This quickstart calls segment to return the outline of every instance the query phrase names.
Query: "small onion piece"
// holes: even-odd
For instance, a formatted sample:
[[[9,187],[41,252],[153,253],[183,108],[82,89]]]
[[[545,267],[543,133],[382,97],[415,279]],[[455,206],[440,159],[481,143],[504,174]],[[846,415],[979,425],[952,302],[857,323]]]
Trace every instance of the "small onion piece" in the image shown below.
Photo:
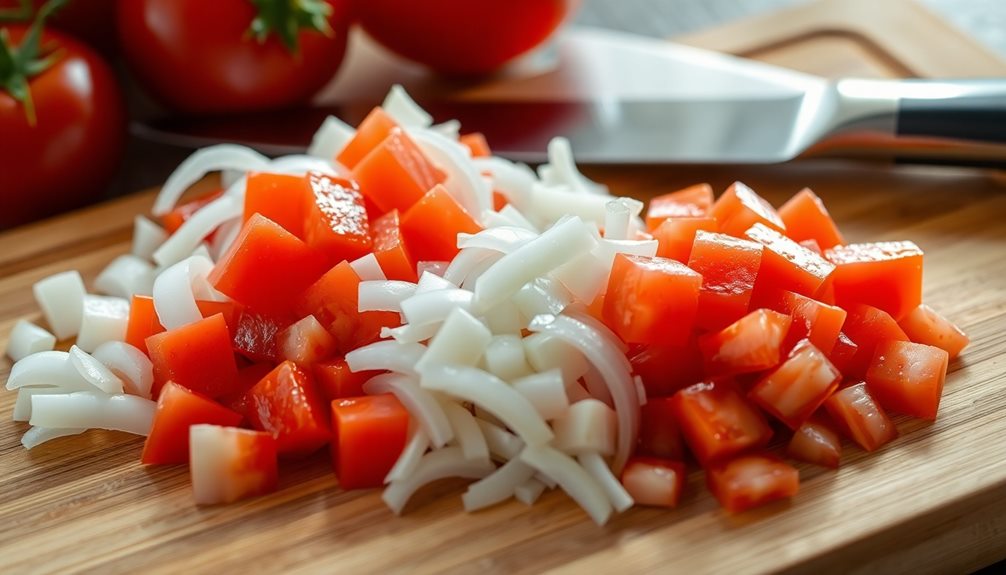
[[[452,140],[458,140],[460,136],[461,123],[456,120],[452,119],[441,123],[430,126],[429,129],[442,135]]]
[[[454,432],[454,436],[465,457],[470,460],[489,460],[490,454],[489,448],[480,428],[471,413],[459,404],[450,401],[446,401],[441,404]]]
[[[514,489],[514,495],[517,500],[529,506],[534,504],[546,488],[545,484],[536,478],[532,477]]]
[[[426,347],[418,343],[408,344],[400,344],[394,341],[380,341],[356,349],[346,354],[345,359],[351,371],[355,372],[375,370],[380,371],[389,371],[409,375],[416,375],[415,364],[426,351]]]
[[[387,475],[384,480],[385,484],[395,481],[401,481],[413,474],[421,459],[430,447],[430,441],[425,431],[419,425],[414,425],[410,431],[410,436],[401,454]]]
[[[374,376],[363,385],[363,391],[370,395],[393,393],[419,424],[429,438],[433,447],[441,448],[454,438],[454,432],[449,419],[440,403],[429,391],[423,388],[411,377],[393,373]]]
[[[592,252],[588,252],[579,255],[553,270],[550,275],[561,283],[572,294],[582,302],[593,302],[602,293],[606,290],[610,274],[611,264]]]
[[[517,457],[524,446],[524,442],[520,438],[496,424],[477,417],[475,420],[480,429],[489,449],[491,455],[496,458],[502,460],[509,460]]]
[[[484,324],[461,307],[452,310],[435,335],[431,338],[427,351],[416,364],[416,370],[421,373],[430,366],[443,364],[475,366],[492,339],[492,334]]]
[[[515,225],[537,234],[541,232],[524,214],[511,204],[508,203],[501,209],[499,213],[509,219]]]
[[[97,276],[94,282],[94,288],[101,293],[108,295],[129,299],[134,295],[142,295],[149,296],[152,291],[155,274],[153,265],[143,258],[130,254],[125,254],[117,257]]]
[[[335,116],[328,115],[313,136],[307,151],[308,155],[330,161],[337,155],[354,136],[356,131],[350,126]]]
[[[490,250],[507,254],[528,242],[536,238],[538,234],[519,227],[507,226],[500,226],[486,229],[474,234],[458,233],[457,244],[458,249],[477,248]]]
[[[512,459],[489,475],[469,485],[462,497],[463,504],[466,511],[470,512],[494,505],[512,497],[516,488],[530,479],[535,473],[534,469],[519,459]]]
[[[269,160],[264,156],[247,147],[230,144],[221,144],[198,150],[181,163],[165,182],[152,208],[152,213],[156,216],[163,216],[173,209],[184,192],[209,172],[224,170],[263,171],[268,168]]]
[[[62,437],[77,435],[87,431],[83,428],[56,428],[38,427],[32,426],[23,435],[21,439],[22,445],[27,449],[32,449],[43,443]]]
[[[405,281],[391,280],[365,280],[360,282],[358,289],[358,311],[362,312],[371,311],[388,311],[401,312],[401,301],[416,294],[417,284]]]
[[[54,335],[33,323],[23,320],[19,320],[11,331],[6,351],[7,355],[16,362],[32,354],[53,349],[57,340]]]
[[[532,371],[526,360],[522,338],[517,334],[502,334],[493,336],[484,352],[484,359],[487,370],[494,375],[505,381],[511,381],[529,375]]]
[[[513,381],[512,387],[530,401],[541,417],[547,420],[553,420],[563,415],[570,408],[570,403],[566,393],[564,381],[560,370],[555,369],[532,374]]]
[[[381,107],[392,119],[402,127],[411,128],[415,127],[422,128],[429,128],[433,122],[433,118],[409,96],[405,89],[399,84],[394,84],[390,89]]]
[[[31,399],[34,395],[47,394],[71,393],[71,390],[62,389],[54,387],[19,387],[12,415],[13,421],[26,422],[30,420],[31,416]]]
[[[573,301],[571,296],[559,282],[546,277],[540,277],[523,286],[511,299],[517,306],[523,317],[532,318],[541,314],[551,314],[556,315],[560,313]]]
[[[330,176],[349,175],[341,165],[335,165],[331,161],[318,158],[310,155],[298,154],[293,154],[276,158],[271,161],[267,171],[273,173],[296,175],[304,175],[310,172],[319,172]],[[229,194],[229,195],[242,196],[240,193]],[[339,168],[343,168],[341,172]]]
[[[483,316],[490,330],[495,334],[505,334],[520,335],[522,330],[526,323],[521,316],[520,312],[516,305],[511,300],[505,300],[499,304],[486,311]]]
[[[441,277],[443,276],[450,262],[442,261],[420,261],[416,263],[417,276],[421,276],[427,273]]]
[[[80,327],[83,313],[83,302],[86,291],[82,277],[77,271],[66,271],[47,277],[33,284],[33,293],[47,323],[58,340],[62,340],[77,335]]]
[[[241,216],[243,207],[240,199],[226,194],[217,198],[197,211],[154,252],[153,259],[159,266],[170,266],[186,258],[215,230],[223,224]]]
[[[611,515],[612,507],[605,493],[593,478],[571,457],[547,445],[525,447],[520,456],[521,460],[555,480],[591,517],[599,525],[605,524]]]
[[[445,188],[469,214],[478,217],[484,210],[492,208],[492,191],[472,163],[468,149],[461,144],[439,133],[427,129],[407,128],[407,132],[429,159],[448,175],[443,183]]]
[[[197,292],[206,290],[208,286],[206,278],[214,266],[209,259],[199,256],[192,256],[169,267],[160,273],[154,283],[153,290],[154,307],[160,322],[166,329],[173,329],[202,319],[202,315],[196,303]]]
[[[96,391],[79,391],[67,394],[35,395],[31,398],[32,408],[31,425],[43,427],[64,428],[96,428],[127,432],[139,435],[147,435],[152,424],[156,403],[150,400],[126,394],[109,395]]]
[[[459,447],[447,447],[442,449],[432,451],[423,456],[419,464],[411,475],[400,481],[393,482],[386,487],[382,495],[382,499],[395,513],[400,515],[406,504],[413,494],[424,485],[444,478],[455,477],[474,479],[479,479],[494,471],[494,467],[489,461],[473,461],[467,460]]]
[[[85,380],[70,362],[69,353],[61,351],[41,351],[25,357],[13,364],[6,383],[6,390],[13,390],[28,387],[41,387],[56,388],[74,391],[92,389],[91,385]]]
[[[422,293],[418,293],[411,297],[405,299],[401,302],[402,312],[408,323],[423,324],[445,321],[454,309],[469,311],[472,305],[473,295],[471,291],[460,289],[443,289]]]
[[[492,262],[498,261],[504,255],[501,253],[478,248],[470,248],[461,251],[449,264],[442,277],[455,285],[460,285],[477,269],[483,271],[487,261]]]
[[[536,182],[536,174],[525,164],[514,163],[499,157],[492,156],[485,158],[473,158],[472,163],[480,173],[489,173],[492,181],[492,189],[498,191],[506,197],[509,203],[525,213],[532,205],[533,188]]]
[[[378,261],[374,253],[371,252],[353,261],[348,264],[362,281],[379,281],[388,280]]]
[[[87,295],[84,298],[81,324],[76,343],[83,351],[92,352],[101,344],[107,341],[120,341],[125,339],[130,307],[129,301],[123,298],[107,296]]]
[[[69,361],[82,377],[89,383],[105,393],[110,394],[123,394],[123,381],[101,362],[75,345],[69,349]]]
[[[575,381],[583,377],[589,368],[589,363],[578,349],[558,338],[542,333],[536,333],[523,338],[523,344],[525,348],[525,356],[533,369],[538,372],[542,372],[557,368],[561,371],[564,379],[568,381]]]
[[[554,446],[567,453],[575,455],[590,452],[611,455],[615,452],[617,419],[614,411],[602,402],[596,399],[590,398],[574,403],[552,423],[555,436]]]
[[[611,200],[606,206],[606,212],[604,228],[604,238],[622,240],[628,239],[631,216],[629,208],[626,204],[616,200]]]
[[[543,183],[554,185],[565,185],[576,192],[603,195],[608,195],[607,187],[592,181],[581,174],[575,164],[572,148],[568,139],[563,137],[553,137],[547,146],[548,163],[539,167],[538,174]]]
[[[419,274],[419,280],[416,289],[416,294],[420,294],[438,290],[451,289],[458,289],[457,285],[445,279],[441,276],[429,271],[425,271]]]
[[[442,321],[433,323],[417,325],[413,324],[407,324],[393,328],[382,327],[380,335],[383,338],[392,338],[397,342],[401,344],[418,343],[426,341],[432,338],[439,331]]]
[[[236,218],[220,225],[217,230],[210,245],[209,252],[213,261],[219,261],[222,257],[229,249],[240,233],[244,222],[240,218]]]
[[[603,226],[607,211],[606,206],[612,197],[604,195],[577,193],[566,187],[547,186],[540,184],[534,184],[530,206],[521,209],[538,224],[553,222],[567,215],[572,215],[599,226]]]
[[[116,341],[110,341],[99,345],[91,355],[122,379],[126,393],[150,399],[153,382],[153,366],[151,360],[142,351],[127,343]]]
[[[138,214],[134,219],[134,225],[131,252],[133,255],[148,261],[152,261],[153,254],[166,240],[168,236],[167,232],[160,226],[144,216]]]
[[[613,474],[604,459],[598,453],[585,453],[577,456],[577,460],[580,464],[594,479],[604,491],[615,510],[621,513],[631,508],[634,503],[633,499],[620,482]]]

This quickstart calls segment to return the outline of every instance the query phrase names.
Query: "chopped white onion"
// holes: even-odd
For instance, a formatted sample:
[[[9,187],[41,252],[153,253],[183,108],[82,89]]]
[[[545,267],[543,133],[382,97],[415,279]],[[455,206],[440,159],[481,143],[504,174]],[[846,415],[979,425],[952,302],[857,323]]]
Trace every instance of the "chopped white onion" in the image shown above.
[[[269,159],[248,147],[230,144],[221,144],[198,150],[181,163],[165,182],[153,205],[152,212],[155,216],[163,216],[173,209],[184,192],[209,172],[224,170],[261,171],[268,169]]]
[[[106,366],[115,374],[122,379],[126,392],[135,395],[146,398],[150,398],[153,381],[153,368],[151,360],[142,351],[127,343],[116,341],[102,343],[91,355]]]
[[[604,492],[594,479],[571,457],[549,446],[527,446],[520,454],[521,460],[555,480],[591,517],[599,525],[603,525],[611,515],[612,507]]]
[[[517,457],[524,446],[524,442],[520,438],[496,424],[477,417],[476,422],[480,429],[489,449],[491,455],[496,458],[502,460],[509,460]]]
[[[412,138],[428,158],[447,174],[443,183],[444,187],[472,217],[478,218],[484,210],[492,208],[492,190],[483,179],[472,163],[467,147],[433,130],[412,128],[407,130],[408,135]]]
[[[230,248],[240,233],[244,222],[239,217],[222,224],[217,230],[213,238],[209,250],[212,261],[219,261]]]
[[[514,489],[514,497],[519,501],[529,506],[534,504],[546,488],[545,484],[537,479],[532,477]]]
[[[559,368],[565,380],[574,382],[583,376],[588,369],[588,362],[580,351],[571,345],[560,339],[546,334],[532,334],[522,339],[525,349],[525,355],[529,363],[535,371],[542,372],[555,368]]]
[[[438,133],[452,140],[458,140],[460,136],[461,123],[457,120],[451,119],[439,124],[435,124],[429,127],[430,130]]]
[[[502,253],[476,248],[461,250],[450,263],[444,272],[443,278],[457,285],[461,285],[476,269],[484,271],[485,261],[496,262],[504,255]]]
[[[42,351],[27,356],[16,362],[11,368],[6,384],[6,390],[13,390],[25,387],[43,387],[56,388],[74,391],[92,389],[91,385],[85,380],[70,362],[69,353],[61,351]]]
[[[205,257],[192,256],[169,267],[160,273],[154,282],[153,291],[153,303],[160,322],[166,329],[173,329],[203,319],[196,302],[197,293],[207,291],[209,287],[206,278],[213,268],[213,263]]]
[[[30,420],[31,416],[31,399],[33,395],[47,394],[70,393],[73,391],[54,387],[19,387],[12,415],[13,421],[26,422]]]
[[[510,203],[523,212],[531,208],[533,204],[532,200],[533,190],[536,180],[536,175],[526,164],[514,163],[499,157],[493,156],[485,158],[473,158],[472,163],[479,172],[489,173],[492,181],[492,189],[498,191],[505,196]]]
[[[539,235],[524,228],[509,226],[499,226],[485,229],[475,234],[458,233],[457,244],[458,249],[477,248],[490,250],[507,254],[535,238]]]
[[[128,299],[135,295],[151,296],[155,274],[153,265],[143,258],[130,254],[125,254],[117,257],[97,276],[94,282],[95,289],[104,294]]]
[[[613,406],[613,401],[609,390],[598,370],[591,364],[583,377],[583,380],[586,388],[591,397],[600,401],[611,407]]]
[[[329,115],[315,133],[307,151],[309,155],[332,162],[336,156],[355,135],[356,131],[350,126],[335,116]]]
[[[123,394],[123,381],[101,362],[75,345],[69,349],[69,360],[71,364],[86,381],[107,394]]]
[[[378,261],[374,253],[371,252],[351,262],[350,266],[357,275],[363,281],[381,281],[388,280]]]
[[[452,477],[458,477],[472,479],[480,479],[495,470],[494,466],[488,461],[475,461],[467,460],[459,447],[449,447],[432,451],[424,455],[413,473],[402,480],[390,483],[385,489],[382,495],[382,499],[396,514],[400,514],[413,494],[426,484],[442,479]]]
[[[400,344],[394,341],[379,341],[346,353],[345,359],[351,371],[355,372],[375,370],[382,371],[390,371],[410,375],[416,375],[415,364],[426,351],[426,347],[418,343],[406,344]]]
[[[21,441],[22,445],[27,449],[32,449],[43,443],[62,437],[77,435],[87,430],[83,428],[58,428],[36,427],[30,427],[23,435]]]
[[[563,415],[571,406],[566,394],[565,386],[561,372],[557,368],[546,371],[532,374],[513,381],[512,387],[530,401],[541,417],[547,420],[553,420]]]
[[[56,342],[55,336],[39,326],[25,320],[19,320],[11,331],[6,351],[7,356],[16,362],[32,354],[53,349]]]
[[[395,84],[390,89],[381,107],[393,120],[403,127],[409,128],[413,127],[424,128],[430,127],[434,119],[412,99],[401,85]]]
[[[168,236],[167,232],[160,226],[142,215],[137,215],[134,219],[134,224],[131,253],[136,256],[148,261],[152,261],[152,257],[157,248],[165,242]]]
[[[630,226],[631,215],[627,204],[616,199],[609,202],[606,206],[606,214],[604,226],[604,238],[609,239],[624,240],[629,239],[628,235]]]
[[[405,299],[414,295],[417,289],[417,284],[405,281],[391,280],[365,280],[360,282],[358,289],[358,311],[362,312],[369,311],[388,311],[401,312],[401,302]]]
[[[442,289],[434,291],[418,293],[411,297],[405,299],[401,302],[402,312],[408,323],[425,324],[444,321],[453,310],[458,309],[470,311],[474,294],[470,291],[461,289]]]
[[[101,344],[108,341],[121,341],[125,338],[130,306],[129,301],[123,298],[106,296],[86,295],[83,301],[83,311],[80,329],[76,343],[83,351],[92,352]]]
[[[519,459],[512,459],[489,475],[469,485],[462,497],[465,510],[470,512],[488,507],[503,501],[512,497],[516,488],[531,478],[536,473],[534,469]]]
[[[540,277],[523,286],[511,299],[517,306],[524,318],[531,318],[543,314],[559,314],[572,302],[572,298],[568,291],[558,282],[547,277]]]
[[[615,450],[617,430],[617,418],[614,411],[604,403],[596,399],[590,398],[573,403],[566,411],[553,421],[552,428],[555,434],[555,447],[567,453],[576,454],[591,452],[612,455]]]
[[[150,400],[131,395],[109,395],[96,391],[79,391],[67,394],[34,395],[31,400],[32,406],[31,425],[43,427],[64,428],[95,428],[122,431],[139,435],[147,435],[152,424],[156,403]]]
[[[317,172],[331,176],[348,175],[348,170],[338,164],[334,164],[331,160],[321,159],[310,155],[298,154],[293,154],[276,158],[271,161],[267,171],[273,173],[296,175],[304,175],[310,172]],[[236,197],[241,197],[244,193],[231,193]]]
[[[616,511],[621,513],[631,508],[634,502],[631,496],[613,474],[604,459],[598,453],[584,453],[577,456],[578,461],[581,465],[594,479],[603,490]]]
[[[78,271],[66,271],[45,278],[33,284],[33,293],[46,321],[57,339],[62,340],[77,335],[80,328],[83,312],[83,300],[86,293],[83,280]]]
[[[487,370],[505,381],[512,381],[518,378],[529,375],[532,371],[526,360],[522,338],[517,334],[494,335],[485,350],[484,357]]]
[[[223,224],[241,216],[244,208],[240,199],[226,194],[217,198],[197,211],[180,226],[153,254],[153,259],[159,266],[170,266],[186,258],[215,230]]]
[[[407,324],[393,328],[382,327],[380,335],[383,338],[392,338],[397,342],[401,344],[418,343],[426,341],[432,338],[440,328],[443,322],[436,322],[432,323],[419,325],[413,324]]]
[[[395,395],[419,424],[430,440],[433,447],[441,448],[454,438],[454,432],[449,419],[443,408],[431,392],[421,387],[416,380],[409,376],[391,373],[374,376],[364,384],[363,389],[367,394],[373,395],[385,393],[391,393]]]
[[[433,291],[448,289],[458,289],[457,285],[445,279],[441,276],[429,271],[425,271],[419,274],[419,280],[416,289],[416,294],[420,294]]]
[[[504,216],[516,226],[525,229],[534,233],[540,233],[540,231],[527,217],[511,204],[508,203],[501,209],[499,213]]]
[[[387,475],[384,480],[385,484],[395,481],[401,481],[413,474],[422,457],[430,447],[430,441],[425,431],[419,426],[415,424],[410,431],[410,436],[401,454]]]
[[[559,282],[572,294],[582,302],[591,303],[606,290],[609,279],[611,263],[591,252],[587,252],[579,255],[553,270],[550,275]]]
[[[462,308],[457,307],[450,312],[439,330],[431,339],[426,353],[420,358],[415,367],[421,373],[430,366],[447,364],[472,366],[476,365],[492,338],[492,334],[484,324]],[[432,292],[428,295],[434,295],[447,292]]]
[[[533,185],[530,204],[527,208],[518,207],[539,225],[555,222],[565,216],[572,215],[580,218],[586,222],[590,222],[600,227],[604,225],[606,214],[606,206],[612,197],[604,195],[577,193],[566,187],[548,186],[537,183]]]
[[[547,149],[549,163],[539,167],[538,174],[543,183],[551,185],[564,185],[579,193],[607,195],[607,187],[592,181],[582,175],[576,167],[571,146],[569,140],[563,137],[554,137],[549,143]]]
[[[427,273],[437,276],[442,277],[446,270],[450,262],[442,261],[420,261],[416,263],[417,272],[417,276],[421,276]]]
[[[465,457],[470,460],[489,460],[490,452],[485,438],[474,417],[468,410],[459,404],[449,401],[444,401],[442,406],[453,430],[456,442],[460,446]]]
[[[495,334],[505,334],[520,335],[525,323],[522,319],[520,312],[516,305],[511,300],[506,300],[486,311],[483,315],[486,322],[491,331]]]

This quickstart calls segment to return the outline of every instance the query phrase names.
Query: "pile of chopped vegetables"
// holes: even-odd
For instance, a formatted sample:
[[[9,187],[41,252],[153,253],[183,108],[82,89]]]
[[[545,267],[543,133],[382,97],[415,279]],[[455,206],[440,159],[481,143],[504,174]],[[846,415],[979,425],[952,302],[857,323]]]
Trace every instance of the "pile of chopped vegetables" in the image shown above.
[[[335,473],[342,489],[384,487],[383,500],[398,514],[425,484],[447,477],[472,479],[461,499],[469,511],[514,498],[530,505],[546,490],[560,487],[599,524],[635,505],[677,506],[688,467],[698,462],[712,492],[731,513],[797,493],[798,470],[767,449],[773,438],[782,438],[786,457],[837,468],[843,437],[872,452],[898,436],[888,411],[934,420],[949,362],[969,343],[962,331],[921,302],[922,251],[910,241],[847,244],[819,199],[806,188],[777,210],[744,184],[735,183],[716,199],[707,184],[653,198],[647,209],[636,199],[613,197],[578,172],[567,141],[557,137],[549,147],[549,162],[536,170],[493,156],[479,134],[460,135],[457,122],[436,125],[399,87],[354,130],[332,117],[318,131],[308,154],[270,160],[247,148],[222,144],[193,153],[167,180],[152,209],[159,223],[137,216],[131,253],[120,256],[98,275],[89,294],[78,272],[64,272],[39,281],[33,289],[48,329],[22,320],[14,327],[7,352],[16,362],[5,387],[18,393],[13,419],[31,423],[21,442],[29,449],[54,438],[100,428],[145,435],[142,464],[189,464],[196,503],[223,503],[276,490],[280,463],[330,446]],[[210,172],[221,172],[223,190],[183,203],[183,193]],[[54,351],[57,342],[74,339],[69,351]]]

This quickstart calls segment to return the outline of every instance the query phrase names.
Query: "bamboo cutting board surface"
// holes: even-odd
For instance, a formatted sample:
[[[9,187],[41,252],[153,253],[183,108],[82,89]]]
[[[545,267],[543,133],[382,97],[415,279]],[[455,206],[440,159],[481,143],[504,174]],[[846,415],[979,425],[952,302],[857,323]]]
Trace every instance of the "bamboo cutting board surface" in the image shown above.
[[[143,467],[138,463],[142,440],[124,434],[96,431],[24,451],[18,441],[27,426],[7,421],[16,394],[0,394],[0,573],[89,571],[98,573],[155,572],[539,572],[547,569],[581,573],[635,571],[736,573],[788,570],[819,573],[892,572],[930,573],[969,570],[1006,558],[1006,363],[1006,177],[996,173],[941,169],[900,169],[809,161],[781,167],[592,169],[587,174],[609,184],[614,192],[644,198],[699,181],[710,181],[718,190],[740,178],[777,204],[805,185],[815,188],[851,241],[913,239],[926,251],[924,299],[966,329],[974,342],[951,367],[939,418],[934,424],[899,418],[900,439],[871,456],[847,445],[840,471],[801,466],[801,493],[790,503],[778,503],[734,517],[726,516],[704,489],[701,471],[690,474],[687,494],[678,510],[634,509],[599,529],[561,492],[548,493],[531,509],[514,501],[473,515],[462,512],[459,482],[442,483],[422,491],[398,519],[381,504],[379,491],[340,492],[324,454],[283,466],[279,493],[218,508],[194,507],[185,467]],[[114,256],[127,250],[133,215],[148,210],[153,196],[150,191],[0,235],[0,348],[17,318],[39,319],[30,288],[36,280],[64,269],[80,269],[88,282]],[[781,62],[826,75],[856,70],[894,77],[918,69],[868,30],[850,28],[833,1],[774,20],[784,37],[764,38],[763,26],[732,25],[725,41],[717,31],[687,41]],[[930,44],[942,37],[941,59],[955,54],[978,74],[1002,75],[1006,67],[934,20],[929,20],[911,4],[891,2]],[[836,30],[845,30],[824,60],[816,47],[836,41]],[[0,359],[0,382],[5,380],[11,364]],[[737,37],[759,38],[761,45],[743,45]],[[925,74],[953,75],[950,67]]]

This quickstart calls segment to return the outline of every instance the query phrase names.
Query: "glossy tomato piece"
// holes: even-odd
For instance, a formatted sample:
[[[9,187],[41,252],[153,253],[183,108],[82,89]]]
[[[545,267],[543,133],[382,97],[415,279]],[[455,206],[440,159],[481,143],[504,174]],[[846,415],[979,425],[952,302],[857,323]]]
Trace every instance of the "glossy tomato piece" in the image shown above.
[[[313,364],[313,370],[317,389],[327,402],[339,399],[364,396],[363,385],[371,378],[382,373],[381,371],[368,371],[352,372],[344,358],[337,358]]]
[[[662,397],[671,395],[679,389],[700,382],[703,377],[703,369],[702,358],[696,338],[690,337],[684,345],[668,345],[660,342],[640,347],[629,356],[634,373],[641,377],[648,398]]]
[[[713,331],[722,329],[747,314],[762,260],[762,245],[723,234],[700,232],[696,234],[688,263],[689,267],[702,275],[702,286],[699,294],[697,324],[702,329]]]
[[[861,304],[857,304],[848,308],[848,314],[843,330],[847,337],[856,344],[856,353],[843,373],[846,377],[859,378],[863,377],[869,364],[873,358],[876,347],[883,341],[909,341],[908,337],[890,315],[877,308]]]
[[[226,426],[237,426],[242,420],[242,415],[223,406],[209,398],[172,382],[168,382],[162,389],[158,399],[152,426],[144,444],[141,460],[142,464],[169,464],[186,463],[189,459],[189,427],[196,424],[210,424]]]
[[[815,253],[819,255],[823,255],[823,250],[820,245],[816,240],[812,239],[807,239],[805,240],[800,240],[798,243],[802,246]]]
[[[807,340],[802,340],[792,351],[784,363],[768,374],[761,378],[749,392],[748,397],[756,404],[794,430],[800,427],[837,388],[841,380],[841,374],[820,350]]]
[[[378,261],[383,272],[388,279],[413,282],[417,282],[416,265],[408,247],[402,230],[398,210],[392,210],[371,221],[370,226],[373,245],[373,252]]]
[[[255,214],[259,214],[276,223],[292,234],[303,240],[304,230],[305,208],[311,193],[308,179],[303,176],[295,175],[254,172],[248,174],[244,202],[243,221],[247,222]]]
[[[925,304],[921,304],[899,321],[899,325],[911,341],[941,348],[947,352],[951,361],[970,343],[969,337],[959,328],[946,318]]]
[[[871,395],[886,409],[929,420],[935,420],[941,399],[948,366],[949,356],[945,350],[923,344],[901,341],[884,341],[877,345],[873,359],[866,373],[866,382]]]
[[[334,400],[331,405],[332,413],[333,439],[331,449],[335,473],[343,490],[383,486],[385,478],[397,460],[406,444],[409,424],[409,413],[391,393]]]
[[[621,481],[623,486],[632,498],[635,504],[649,506],[667,507],[672,508],[677,506],[684,489],[687,474],[685,464],[679,460],[672,460],[663,458],[635,456],[629,459],[622,472]]]
[[[832,419],[843,433],[867,451],[874,451],[897,437],[898,433],[894,424],[869,391],[866,384],[861,382],[838,390],[823,405]]]
[[[833,365],[844,375],[853,373],[856,363],[856,357],[858,353],[858,345],[850,339],[844,332],[840,332],[837,338],[834,346],[828,356]]]
[[[791,317],[766,309],[760,309],[750,313],[721,331],[701,336],[698,341],[704,363],[707,376],[713,377],[756,372],[775,367],[781,361],[783,341],[791,325]]]
[[[717,464],[706,470],[707,486],[728,513],[737,513],[775,501],[794,497],[799,492],[799,474],[798,470],[776,457],[769,454],[753,454],[740,456],[734,459]]]
[[[281,357],[307,369],[313,364],[333,356],[336,352],[338,344],[334,338],[314,316],[308,315],[280,332],[277,336],[277,341]]]
[[[231,337],[222,315],[218,314],[195,322],[148,337],[145,342],[153,365],[154,378],[153,397],[157,396],[164,385],[170,381],[210,397],[216,397],[233,391],[236,384],[237,367],[231,346]]]
[[[772,430],[759,411],[746,400],[731,383],[723,381],[699,383],[678,391],[671,399],[672,412],[691,451],[703,466],[752,449],[763,447],[772,438]]]
[[[787,236],[794,241],[801,242],[812,239],[819,248],[827,249],[845,243],[844,239],[820,198],[810,188],[805,188],[793,196],[779,209],[778,213],[785,226]]]
[[[249,398],[247,392],[253,387],[274,369],[274,365],[270,363],[254,363],[245,367],[239,368],[237,378],[238,382],[236,388],[233,392],[223,395],[217,399],[220,404],[246,417],[248,412]]]
[[[699,291],[702,280],[700,275],[680,262],[663,258],[618,254],[614,260],[604,301],[603,316],[605,324],[627,343],[660,343],[666,345],[683,345],[690,336],[695,320]]]
[[[670,217],[663,220],[652,232],[652,237],[658,241],[657,256],[687,263],[692,252],[695,239],[698,231],[714,232],[718,229],[716,220],[709,216],[700,216],[698,217]]]
[[[712,188],[708,183],[698,184],[673,192],[654,197],[650,201],[647,209],[645,221],[648,230],[653,231],[664,221],[669,218],[693,218],[707,216],[714,200],[714,196]]]
[[[369,199],[384,213],[394,208],[404,212],[417,202],[436,185],[445,181],[445,175],[432,163],[405,132],[395,128],[382,142],[359,161],[352,170],[353,179],[357,181],[363,194]]]
[[[146,339],[152,335],[165,331],[164,327],[160,322],[155,310],[152,298],[148,296],[134,295],[131,300],[130,308],[125,337],[125,342],[148,354]]]
[[[261,314],[248,310],[242,310],[238,315],[232,337],[232,346],[235,352],[254,362],[277,362],[280,358],[280,353],[277,336],[290,322]]]
[[[836,267],[832,263],[783,235],[779,232],[759,223],[753,226],[744,233],[748,238],[764,246],[761,266],[758,279],[758,289],[766,291],[787,290],[813,297],[825,288],[831,280]]]
[[[922,287],[923,251],[910,241],[896,242],[883,242],[837,246],[825,252],[825,258],[835,264],[834,283],[836,301],[844,308],[856,303],[863,303],[882,309],[898,320],[921,304]]]
[[[783,349],[790,350],[802,339],[807,339],[825,354],[830,354],[833,349],[846,319],[847,313],[844,309],[821,302],[803,295],[788,291],[776,294],[775,301],[768,307],[793,318]]]
[[[449,261],[458,254],[457,233],[477,233],[483,229],[477,222],[442,185],[435,185],[401,217],[401,231],[407,242],[410,251],[418,260],[438,260]]]
[[[293,305],[306,288],[323,274],[325,269],[325,258],[298,238],[274,222],[256,213],[245,224],[231,246],[215,265],[208,278],[212,285],[219,291],[258,313],[278,317],[290,317]]]
[[[172,210],[160,217],[161,223],[165,231],[171,234],[175,233],[191,216],[204,207],[218,198],[223,195],[224,191],[220,189],[202,195],[196,198],[175,206]]]
[[[650,397],[640,410],[640,423],[638,453],[674,460],[684,460],[684,447],[682,441],[681,432],[676,422],[671,397]]]
[[[841,455],[841,438],[836,430],[819,418],[811,418],[795,430],[786,450],[787,455],[795,459],[820,466],[834,469],[839,467]]]
[[[399,128],[398,124],[380,107],[374,107],[358,126],[353,137],[338,154],[335,159],[345,167],[352,169],[367,155],[379,146],[395,130]]]
[[[222,315],[227,326],[229,333],[234,334],[236,330],[238,318],[241,312],[241,308],[236,302],[231,301],[196,300],[196,304],[201,316],[205,318],[218,314]]]
[[[471,132],[473,133],[464,134],[459,137],[459,142],[467,148],[473,158],[487,157],[491,156],[491,150],[485,135],[479,132]]]
[[[323,254],[329,267],[343,260],[352,261],[370,252],[372,245],[369,222],[363,196],[356,182],[338,177],[312,172],[307,175],[311,191],[308,197],[304,226],[304,238],[306,245]]]
[[[716,219],[721,233],[743,238],[746,231],[756,224],[760,223],[770,228],[781,232],[785,231],[785,225],[771,204],[743,183],[735,181],[717,200],[709,210],[708,214]]]
[[[238,428],[199,424],[189,428],[190,471],[195,503],[202,505],[228,503],[249,497],[264,495],[276,490],[278,482],[278,467],[276,441],[269,433]]]
[[[319,449],[330,440],[327,406],[320,397],[309,374],[290,361],[284,361],[274,369],[249,390],[247,416],[252,428],[268,432],[276,439],[279,453],[287,455],[306,455]]]

